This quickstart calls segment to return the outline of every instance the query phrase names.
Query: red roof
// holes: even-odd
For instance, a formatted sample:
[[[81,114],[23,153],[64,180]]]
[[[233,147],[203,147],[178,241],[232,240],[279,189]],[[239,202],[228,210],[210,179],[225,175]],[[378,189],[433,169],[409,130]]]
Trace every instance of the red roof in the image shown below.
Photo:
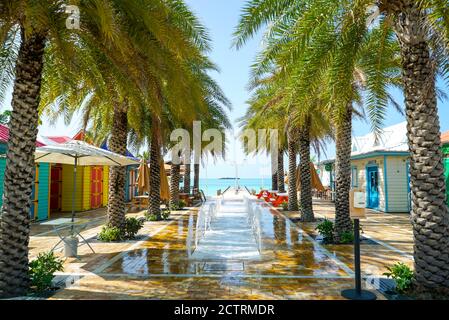
[[[6,125],[0,124],[0,143],[7,143],[9,139],[9,129]],[[44,146],[46,145],[37,140],[36,141],[36,146],[39,147]]]
[[[449,143],[449,131],[445,131],[447,132],[442,133],[441,138],[441,142],[444,143]]]
[[[49,139],[56,143],[60,144],[68,142],[72,140],[72,138],[65,136],[46,136],[45,138]]]
[[[44,138],[49,139],[58,144],[60,144],[68,142],[73,140],[77,140],[84,141],[85,139],[85,134],[83,130],[81,130],[76,134],[75,134],[73,138],[66,136],[47,136]]]

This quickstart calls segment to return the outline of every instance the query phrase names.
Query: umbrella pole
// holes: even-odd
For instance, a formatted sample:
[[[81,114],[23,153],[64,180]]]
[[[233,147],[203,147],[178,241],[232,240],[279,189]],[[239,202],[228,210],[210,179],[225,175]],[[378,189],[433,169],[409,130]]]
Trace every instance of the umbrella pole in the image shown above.
[[[74,180],[73,184],[72,203],[72,215],[71,219],[72,223],[74,222],[75,214],[75,204],[76,186],[77,167],[78,159],[78,158],[79,157],[75,156],[75,160],[73,176]],[[73,232],[73,223],[72,225],[72,234]]]

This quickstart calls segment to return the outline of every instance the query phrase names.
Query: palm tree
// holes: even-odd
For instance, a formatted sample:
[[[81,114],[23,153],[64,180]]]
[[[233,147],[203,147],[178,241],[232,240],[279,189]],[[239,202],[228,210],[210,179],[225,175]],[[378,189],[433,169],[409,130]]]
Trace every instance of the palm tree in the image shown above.
[[[283,159],[280,155],[286,147],[288,153],[289,201],[289,211],[297,211],[298,207],[296,183],[296,174],[297,138],[295,134],[297,127],[292,124],[291,117],[287,116],[286,108],[282,103],[284,100],[281,78],[274,73],[263,78],[256,76],[251,80],[250,87],[254,92],[252,96],[247,103],[250,106],[245,115],[240,120],[242,129],[250,129],[257,131],[260,129],[273,129],[278,131],[278,145],[272,147],[272,142],[268,133],[266,136],[266,141],[261,141],[254,150],[249,149],[245,150],[248,153],[256,153],[265,151],[270,155],[272,169],[272,183],[275,180],[273,176],[276,175],[276,184],[282,179],[280,186],[283,186],[283,163],[279,166],[279,158]],[[276,147],[278,155],[274,155],[270,152]],[[282,167],[281,172],[278,167]],[[262,150],[258,149],[262,146]],[[246,137],[242,136],[243,140]],[[277,184],[276,188],[280,187]]]
[[[4,195],[0,228],[0,296],[11,296],[24,294],[28,288],[29,281],[28,272],[29,213],[33,180],[34,156],[39,117],[38,112],[39,105],[46,43],[53,41],[58,49],[66,54],[69,59],[73,38],[65,25],[65,16],[61,3],[48,3],[44,4],[32,1],[2,1],[2,6],[0,12],[0,27],[2,55],[1,74],[0,84],[3,91],[7,84],[13,82],[12,111],[9,125],[10,133],[4,183]],[[87,17],[85,21],[89,24],[92,17]],[[0,95],[4,98],[4,91]],[[87,34],[90,30],[84,30]],[[42,17],[53,17],[48,19]]]
[[[341,233],[352,231],[349,213],[351,118],[346,115],[353,112],[353,103],[360,100],[360,93],[353,91],[362,89],[367,91],[368,107],[374,130],[378,132],[389,96],[384,88],[391,83],[390,79],[394,73],[393,53],[391,35],[387,27],[380,32],[371,32],[367,37],[365,20],[355,19],[350,23],[335,25],[335,19],[343,16],[348,18],[353,16],[341,9],[341,4],[332,2],[324,9],[321,4],[313,2],[310,6],[301,6],[301,10],[292,10],[299,7],[299,1],[291,1],[280,4],[267,0],[249,3],[244,12],[236,33],[236,45],[240,46],[264,23],[270,21],[271,25],[266,35],[267,46],[258,59],[256,73],[263,74],[275,60],[287,79],[286,87],[292,88],[290,94],[295,105],[304,106],[310,105],[310,96],[315,97],[321,101],[322,109],[332,121],[336,129],[337,147],[337,168],[336,235],[337,242]],[[353,82],[362,72],[364,85],[354,87]],[[303,165],[306,178],[308,169]],[[310,204],[302,203],[305,207],[310,208]],[[372,43],[378,44],[377,49]],[[389,60],[385,59],[384,54]]]
[[[194,162],[194,179],[193,188],[195,191],[193,192],[199,192],[200,188],[199,180],[200,174],[200,163]]]
[[[437,97],[435,85],[438,68],[448,70],[447,45],[449,38],[449,22],[447,18],[447,1],[425,1],[397,0],[395,1],[380,1],[379,10],[384,14],[392,17],[392,24],[400,46],[403,73],[402,80],[404,89],[409,147],[411,153],[410,164],[411,190],[413,202],[412,211],[412,221],[415,244],[414,248],[415,276],[417,284],[426,290],[441,289],[447,288],[449,281],[449,257],[447,253],[449,246],[449,231],[448,208],[445,202],[445,186],[443,161],[440,146],[440,126],[437,105]],[[446,56],[439,57],[440,52]]]
[[[9,296],[22,295],[29,287],[28,270],[29,210],[33,179],[33,175],[35,142],[37,136],[39,96],[46,38],[45,33],[41,32],[35,34],[25,35],[25,29],[21,27],[22,39],[15,71],[16,78],[13,92],[12,109],[12,116],[9,124],[10,134],[8,145],[7,162],[4,179],[4,191],[0,230],[0,296]]]
[[[159,219],[161,216],[160,204],[161,200],[160,195],[160,184],[161,174],[160,170],[161,156],[161,146],[160,125],[161,127],[160,121],[157,117],[153,116],[151,125],[150,166],[150,179],[149,183],[150,187],[149,198],[149,203],[148,214],[156,216]]]
[[[191,180],[191,167],[190,158],[189,161],[184,164],[185,170],[185,172],[183,178],[184,183],[183,188],[183,192],[189,194],[190,194]]]
[[[303,221],[307,222],[314,221],[314,214],[312,204],[312,183],[310,166],[311,122],[311,117],[307,116],[304,122],[304,124],[299,130],[298,146],[300,158],[300,166],[299,164],[301,187],[300,196],[300,200],[301,216]]]
[[[243,123],[246,128],[258,129],[263,128],[276,128],[282,132],[287,131],[287,135],[283,134],[279,135],[278,156],[276,160],[279,164],[278,170],[279,184],[283,189],[283,160],[282,156],[285,148],[287,148],[289,157],[289,210],[298,210],[298,205],[296,181],[296,157],[299,150],[300,158],[300,180],[301,188],[300,209],[303,221],[313,221],[311,174],[310,169],[310,150],[312,145],[318,153],[320,146],[320,141],[328,136],[331,130],[327,120],[319,111],[318,97],[313,92],[309,92],[309,99],[300,107],[294,101],[285,85],[288,78],[284,78],[281,72],[272,71],[273,74],[261,78],[256,74],[251,87],[257,88],[249,103],[251,107],[243,119]]]
[[[288,54],[292,57],[300,55],[314,33],[318,45],[323,49],[321,57],[326,58],[326,52],[344,52],[340,56],[348,55],[357,56],[364,47],[360,45],[365,35],[377,30],[384,40],[381,45],[373,48],[378,61],[377,66],[384,67],[382,59],[390,54],[389,50],[383,52],[385,41],[390,41],[389,30],[393,28],[400,47],[402,61],[403,77],[402,81],[405,92],[408,137],[411,154],[411,186],[414,203],[412,210],[412,221],[415,239],[415,277],[418,285],[427,288],[442,288],[449,279],[449,271],[443,267],[448,262],[446,241],[435,243],[434,239],[446,239],[449,228],[449,222],[445,217],[448,209],[444,204],[444,188],[441,154],[439,150],[439,121],[436,105],[435,77],[440,69],[447,70],[447,56],[442,55],[448,38],[447,2],[438,0],[352,1],[343,2],[329,1],[323,6],[323,1],[309,1],[308,6],[301,6],[302,1],[286,1],[281,3],[271,0],[251,2],[245,7],[238,33],[237,46],[241,46],[262,25],[268,21],[274,22],[270,29],[277,31],[288,30],[285,34],[292,35],[296,43]],[[334,26],[342,26],[339,31],[348,40],[346,46],[338,46],[338,37],[326,31],[334,29]],[[372,7],[378,9],[380,24],[370,25],[375,16],[366,13]],[[378,72],[378,80],[369,84],[381,84],[385,74]],[[315,63],[309,60],[311,65],[318,65],[324,59],[315,59]],[[423,221],[436,221],[431,227]],[[429,189],[428,185],[437,185],[436,189]],[[380,71],[374,67],[370,71]],[[349,98],[345,105],[349,105]],[[429,256],[429,252],[436,253]],[[288,25],[295,27],[289,29]]]
[[[110,167],[109,178],[108,212],[107,212],[109,224],[113,227],[117,227],[124,231],[126,224],[125,216],[126,212],[125,193],[125,183],[126,167]],[[128,123],[128,117],[127,110],[120,105],[114,105],[113,121],[114,125],[112,126],[111,135],[108,146],[109,150],[125,156],[127,149]]]
[[[285,179],[284,164],[284,154],[285,150],[281,147],[278,151],[277,162],[277,180],[278,178],[277,184],[279,193],[285,193],[285,184],[284,177]]]
[[[287,134],[288,144],[288,180],[289,178],[288,185],[288,211],[298,211],[298,199],[297,195],[298,191],[296,186],[297,186],[296,174],[297,162],[297,150],[298,144],[297,135],[298,137],[297,131],[298,129],[292,126],[293,127],[288,128]]]
[[[157,78],[160,83],[165,81],[171,85],[170,92],[164,97],[180,108],[181,101],[172,98],[183,96],[193,104],[193,96],[202,97],[202,90],[192,77],[188,67],[202,56],[201,52],[208,50],[207,34],[182,1],[108,1],[100,5],[90,2],[78,3],[82,17],[81,30],[72,30],[65,27],[66,16],[63,2],[50,2],[43,4],[39,2],[22,0],[18,1],[3,1],[0,13],[0,26],[2,57],[0,86],[4,89],[5,83],[14,81],[12,120],[10,124],[10,136],[5,177],[4,203],[0,228],[0,296],[22,295],[28,287],[28,257],[29,221],[28,216],[33,179],[35,141],[37,136],[38,114],[42,86],[60,86],[51,90],[60,94],[48,98],[44,106],[61,96],[65,103],[65,90],[70,85],[72,91],[79,90],[85,93],[93,87],[96,94],[105,87],[105,83],[93,81],[102,78],[102,72],[91,77],[97,61],[105,56],[113,71],[121,76],[114,78],[116,84],[106,83],[112,88],[124,83],[124,79],[139,79],[139,85],[133,86],[128,84],[131,90],[143,92],[137,104],[135,100],[132,105],[138,105],[141,101],[154,102],[155,98],[152,80]],[[46,69],[56,71],[53,79],[64,79],[57,83],[50,82],[42,76]],[[70,75],[80,74],[73,79],[63,76],[66,70]],[[81,51],[95,54],[86,54],[84,59],[76,54]],[[81,82],[75,82],[83,75],[90,75]],[[124,133],[115,131],[123,142]],[[121,184],[122,179],[118,173],[116,183]],[[108,77],[104,77],[103,82],[108,82]],[[119,192],[115,198],[122,198]],[[147,75],[141,78],[142,71]],[[96,97],[105,97],[104,93]],[[84,61],[79,65],[74,63]],[[89,66],[83,69],[79,66]],[[20,195],[15,195],[19,189]]]
[[[175,208],[178,206],[179,202],[179,194],[180,174],[180,165],[178,164],[173,163],[171,164],[170,175],[170,206],[171,208]]]
[[[278,192],[278,179],[279,181],[278,172],[278,161],[277,157],[270,157],[271,161],[271,172],[272,190],[277,190]]]

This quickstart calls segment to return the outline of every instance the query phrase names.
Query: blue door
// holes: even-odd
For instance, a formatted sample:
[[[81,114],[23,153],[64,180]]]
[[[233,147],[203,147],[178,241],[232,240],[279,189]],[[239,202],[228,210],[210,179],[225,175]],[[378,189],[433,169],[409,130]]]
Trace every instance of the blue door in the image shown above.
[[[368,167],[367,170],[367,207],[370,208],[378,208],[379,204],[378,178],[378,167],[372,166],[374,167]]]

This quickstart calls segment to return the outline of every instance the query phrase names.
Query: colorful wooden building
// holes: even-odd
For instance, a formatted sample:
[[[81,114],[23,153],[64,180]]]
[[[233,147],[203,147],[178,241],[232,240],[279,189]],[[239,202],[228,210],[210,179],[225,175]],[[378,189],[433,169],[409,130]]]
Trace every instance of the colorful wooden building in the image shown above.
[[[107,205],[108,197],[109,166],[82,166],[77,169],[75,201],[75,211],[85,211],[99,208]],[[73,180],[73,166],[64,164],[51,164],[51,169],[50,186],[51,190],[50,203],[50,210],[51,214],[56,214],[59,212],[69,212],[72,208]]]
[[[409,167],[409,156],[406,132],[406,121],[399,124],[385,128],[377,139],[372,133],[352,139],[351,167],[351,184],[352,188],[360,189],[366,192],[366,203],[368,208],[384,212],[409,212],[411,205],[410,190]],[[326,160],[319,164],[320,177],[325,185],[329,186],[335,192],[335,160]]]
[[[50,169],[50,165],[46,163],[39,163],[41,164],[36,164],[34,173],[35,179],[32,191],[32,203],[30,213],[30,219],[39,221],[48,219],[49,209],[49,199]],[[6,161],[7,145],[9,137],[9,130],[7,126],[0,124],[0,208],[3,200],[4,176],[6,165]],[[43,142],[36,141],[36,147],[44,146]]]
[[[41,221],[57,215],[62,212],[68,212],[72,210],[73,179],[73,166],[69,165],[53,163],[38,163],[35,168],[35,182],[33,187],[32,200],[32,205],[30,213],[30,217],[35,220]],[[109,179],[109,166],[82,166],[77,169],[77,175],[75,201],[75,210],[79,212],[95,209],[107,206],[108,201]],[[2,202],[4,174],[6,165],[7,142],[9,137],[9,130],[7,126],[0,125],[0,207]],[[131,201],[134,196],[137,195],[137,188],[136,184],[138,165],[126,166],[126,178],[125,191],[126,201]],[[83,131],[79,131],[73,138],[66,136],[42,136],[38,138],[46,143],[36,142],[37,146],[60,144],[73,140],[84,140],[85,138]],[[136,158],[127,150],[127,157]],[[101,146],[107,150],[106,143]]]

